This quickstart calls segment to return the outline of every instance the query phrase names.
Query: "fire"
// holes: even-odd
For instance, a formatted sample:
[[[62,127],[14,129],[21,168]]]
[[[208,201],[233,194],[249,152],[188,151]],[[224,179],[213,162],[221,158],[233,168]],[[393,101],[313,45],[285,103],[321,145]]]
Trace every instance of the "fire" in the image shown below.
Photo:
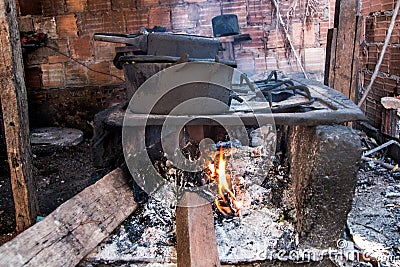
[[[218,210],[225,216],[233,215],[238,216],[243,206],[243,201],[237,200],[234,191],[231,189],[230,178],[229,174],[226,173],[226,161],[223,154],[222,148],[221,146],[219,156],[218,167],[219,168],[215,169],[215,164],[211,163],[207,166],[211,172],[211,177],[217,180],[218,186],[218,190],[219,196],[215,199],[215,203]]]

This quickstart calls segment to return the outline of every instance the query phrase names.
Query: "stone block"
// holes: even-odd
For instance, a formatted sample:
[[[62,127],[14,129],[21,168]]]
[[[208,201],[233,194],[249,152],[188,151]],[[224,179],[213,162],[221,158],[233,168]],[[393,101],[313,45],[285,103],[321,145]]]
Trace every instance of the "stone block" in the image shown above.
[[[351,208],[357,177],[357,173],[361,156],[361,141],[357,134],[349,127],[338,125],[334,126],[318,126],[314,127],[296,126],[291,129],[288,137],[291,174],[296,200],[296,208],[297,216],[296,229],[299,235],[300,246],[320,248],[336,248],[337,242],[341,237],[346,224],[347,216]]]

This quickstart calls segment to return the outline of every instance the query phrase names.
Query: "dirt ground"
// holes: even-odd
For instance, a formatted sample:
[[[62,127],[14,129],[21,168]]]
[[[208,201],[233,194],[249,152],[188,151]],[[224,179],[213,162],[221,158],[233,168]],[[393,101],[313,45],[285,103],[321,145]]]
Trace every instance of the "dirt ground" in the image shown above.
[[[39,206],[39,216],[46,216],[65,201],[81,191],[86,187],[92,184],[109,172],[109,170],[99,169],[95,169],[92,164],[90,141],[85,141],[79,145],[69,148],[58,149],[57,151],[50,152],[36,151],[33,149],[34,154],[33,159],[33,175],[36,183]],[[12,238],[15,225],[14,210],[12,198],[11,185],[8,177],[3,174],[8,173],[6,163],[0,173],[0,194],[1,198],[0,205],[0,244]]]

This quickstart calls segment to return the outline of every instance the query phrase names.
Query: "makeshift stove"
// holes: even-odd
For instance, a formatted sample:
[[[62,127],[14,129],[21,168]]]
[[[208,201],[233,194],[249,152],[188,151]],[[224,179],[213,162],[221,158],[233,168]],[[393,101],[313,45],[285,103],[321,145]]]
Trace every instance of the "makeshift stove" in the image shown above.
[[[179,262],[179,258],[202,254],[205,261],[202,266],[218,266],[212,246],[200,247],[201,234],[210,239],[201,244],[217,244],[219,262],[238,265],[259,262],[273,266],[288,266],[323,262],[321,266],[327,266],[331,263],[324,253],[324,249],[337,247],[352,201],[361,149],[359,138],[351,129],[337,124],[364,119],[362,112],[341,93],[313,81],[278,77],[276,71],[264,78],[252,83],[245,75],[240,75],[229,90],[216,86],[208,88],[207,95],[225,101],[226,109],[209,110],[202,116],[181,113],[169,114],[173,107],[189,100],[178,93],[168,97],[149,112],[142,112],[140,105],[132,107],[121,105],[97,114],[95,120],[94,154],[97,165],[104,167],[116,166],[122,162],[122,138],[121,131],[125,120],[129,120],[129,126],[136,129],[128,145],[149,153],[150,165],[142,164],[144,169],[154,167],[163,178],[183,187],[199,187],[213,184],[218,196],[195,194],[197,198],[213,200],[214,212],[211,216],[211,209],[200,211],[207,216],[195,217],[203,206],[180,210],[169,202],[159,201],[168,191],[162,191],[149,198],[138,186],[134,187],[135,199],[143,205],[121,226],[119,230],[86,258],[87,263],[127,262],[145,266],[152,264],[165,266]],[[191,61],[221,61],[215,54],[219,50],[215,45],[213,55],[204,60],[189,56],[119,55],[118,60],[124,69],[131,96],[153,74],[176,63]],[[180,142],[178,146],[187,159],[198,159],[202,138],[210,138],[215,144],[208,147],[202,171],[194,173],[182,171],[170,161],[160,145],[162,128],[167,119],[171,125],[184,126],[178,133]],[[218,121],[228,122],[235,116],[239,118],[245,127],[250,142],[226,138],[227,133]],[[189,97],[199,97],[197,87],[184,93]],[[187,242],[183,246],[176,242],[180,235],[185,237]],[[259,119],[269,122],[262,127],[257,127]],[[188,229],[199,233],[200,237],[187,233]],[[310,257],[308,248],[313,250]],[[242,101],[252,105],[242,105]]]

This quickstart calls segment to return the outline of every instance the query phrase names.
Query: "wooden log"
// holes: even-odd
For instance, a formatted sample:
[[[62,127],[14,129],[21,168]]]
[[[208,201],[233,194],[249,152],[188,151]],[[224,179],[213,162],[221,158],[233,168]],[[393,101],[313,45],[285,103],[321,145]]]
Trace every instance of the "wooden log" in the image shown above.
[[[119,168],[105,176],[93,185],[87,188],[60,206],[43,220],[25,231],[12,240],[0,247],[0,266],[75,266],[136,209],[137,205],[134,201],[132,191],[127,181],[128,174]]]
[[[176,209],[176,224],[177,246],[177,267],[203,267],[220,266],[216,241],[214,225],[214,220],[212,210],[212,204],[207,202],[195,193],[186,192],[182,202],[184,206],[178,206]]]
[[[16,214],[16,228],[17,232],[22,231],[30,226],[36,221],[37,209],[36,190],[33,181],[31,170],[31,155],[29,143],[29,129],[27,103],[27,95],[24,80],[24,73],[22,59],[22,53],[17,22],[15,0],[0,0],[0,25],[2,30],[0,32],[0,69],[0,96],[4,122],[4,127],[11,181]]]

